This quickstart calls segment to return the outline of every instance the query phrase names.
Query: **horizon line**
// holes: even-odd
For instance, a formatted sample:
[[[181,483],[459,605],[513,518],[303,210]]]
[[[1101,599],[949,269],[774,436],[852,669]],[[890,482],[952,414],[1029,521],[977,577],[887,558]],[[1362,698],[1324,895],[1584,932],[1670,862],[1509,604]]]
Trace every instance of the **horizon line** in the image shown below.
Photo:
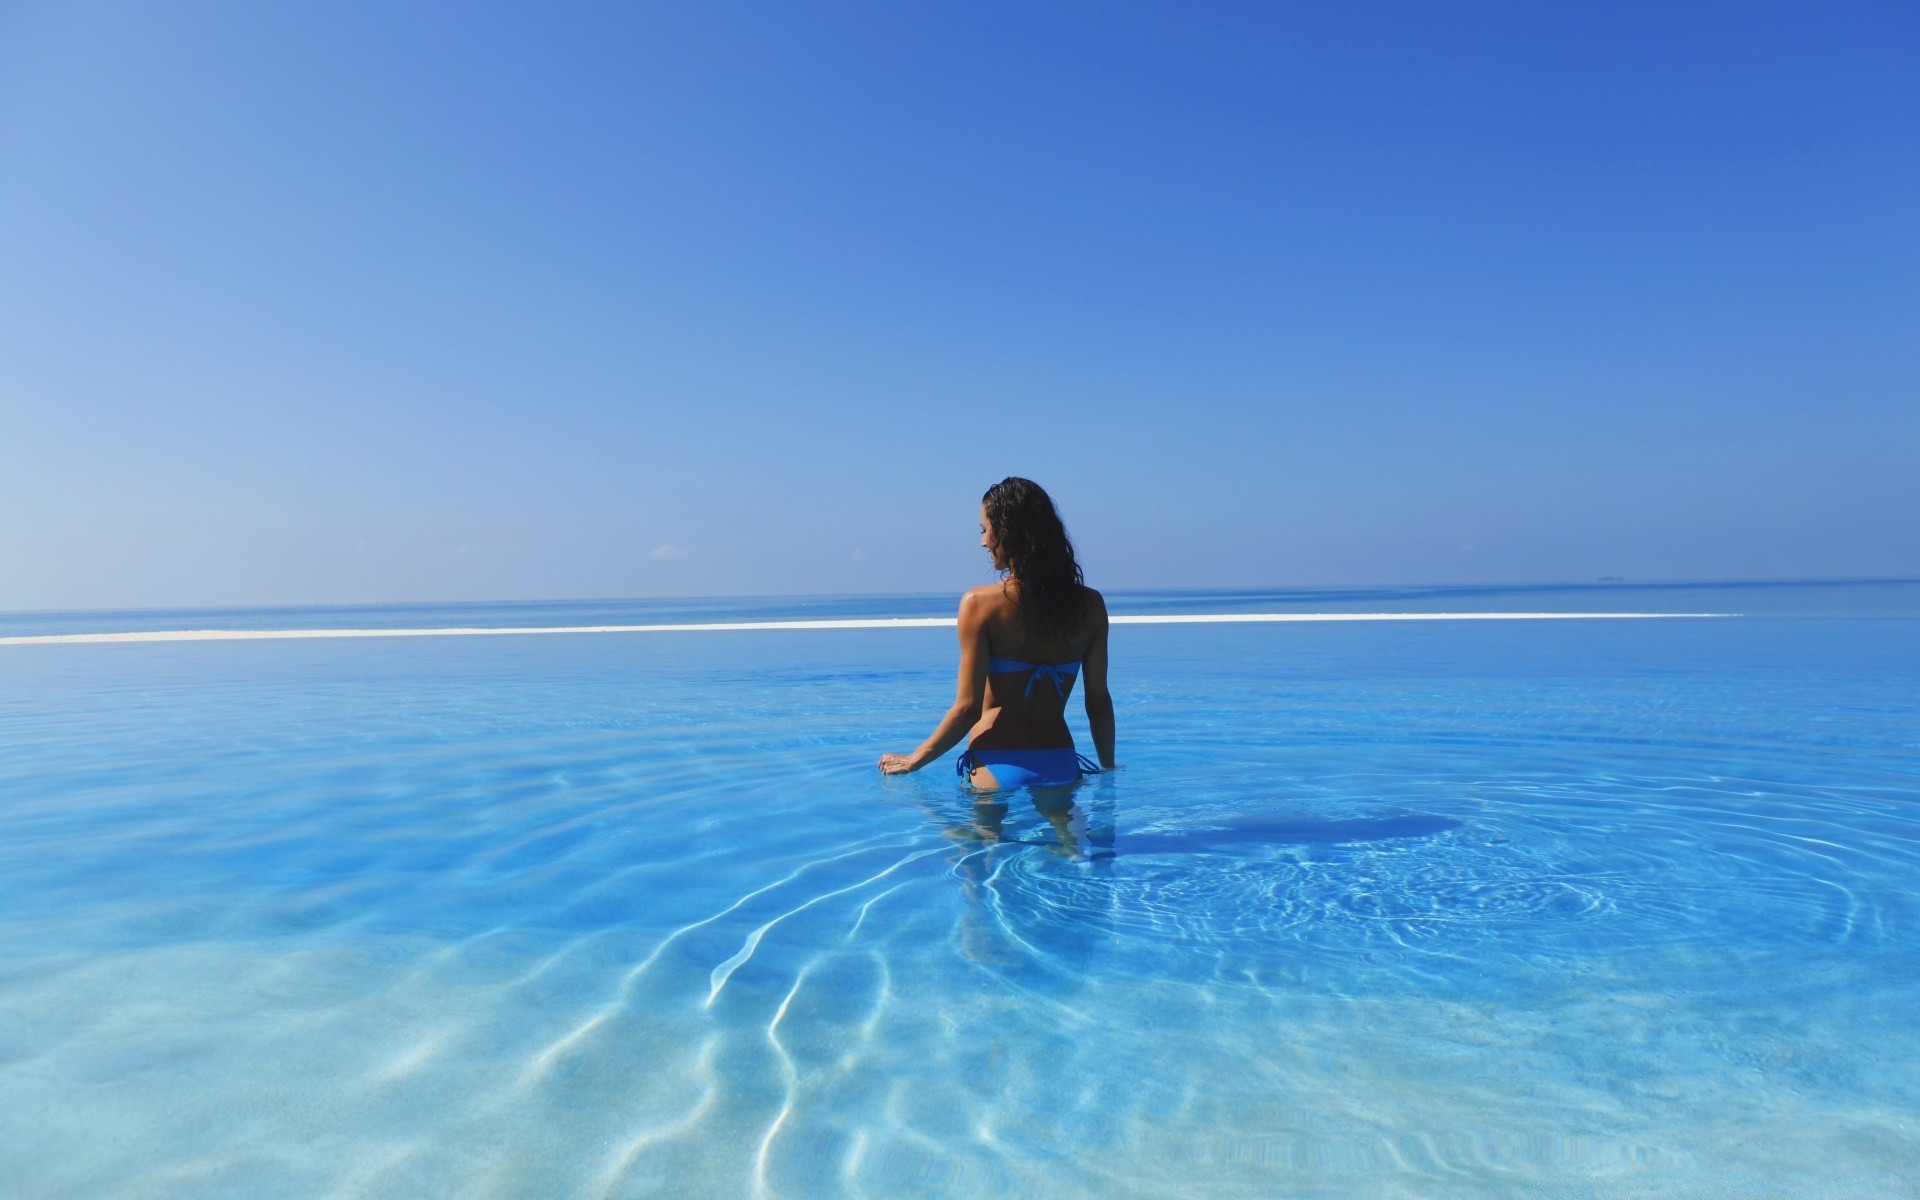
[[[128,613],[269,611],[287,609],[350,609],[437,608],[500,605],[641,604],[751,600],[796,600],[950,596],[953,588],[922,590],[863,592],[761,592],[411,600],[230,602],[96,605],[80,607],[0,609],[0,617]],[[1178,595],[1353,591],[1396,589],[1460,590],[1469,589],[1530,590],[1609,586],[1627,590],[1635,588],[1688,588],[1920,583],[1920,575],[1843,575],[1837,576],[1679,578],[1628,578],[1540,579],[1521,581],[1290,583],[1204,587],[1110,587],[1101,590],[1108,595],[1168,594]]]
[[[701,632],[860,630],[956,627],[956,617],[921,617],[576,626],[507,627],[441,627],[384,629],[168,630],[0,636],[0,646],[363,638]],[[1234,624],[1257,623],[1500,620],[1687,619],[1735,617],[1735,613],[1546,612],[1465,612],[1461,613],[1279,613],[1134,614],[1110,616],[1110,624]]]

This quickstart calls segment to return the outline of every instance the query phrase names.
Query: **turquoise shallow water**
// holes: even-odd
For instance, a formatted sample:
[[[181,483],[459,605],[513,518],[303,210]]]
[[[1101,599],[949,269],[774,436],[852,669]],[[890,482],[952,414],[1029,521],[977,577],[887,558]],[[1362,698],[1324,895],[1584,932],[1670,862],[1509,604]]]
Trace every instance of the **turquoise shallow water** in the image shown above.
[[[1114,597],[1115,611],[1612,609],[1746,612],[1730,621],[1120,627],[1113,637],[1123,770],[1080,789],[1069,808],[977,810],[946,768],[883,780],[872,761],[922,738],[951,693],[951,631],[909,630],[0,647],[0,1192],[29,1196],[1487,1196],[1920,1196],[1920,584],[1814,587],[1480,589]],[[145,628],[579,623],[933,613],[950,599],[836,600],[418,609],[4,617],[4,634]]]

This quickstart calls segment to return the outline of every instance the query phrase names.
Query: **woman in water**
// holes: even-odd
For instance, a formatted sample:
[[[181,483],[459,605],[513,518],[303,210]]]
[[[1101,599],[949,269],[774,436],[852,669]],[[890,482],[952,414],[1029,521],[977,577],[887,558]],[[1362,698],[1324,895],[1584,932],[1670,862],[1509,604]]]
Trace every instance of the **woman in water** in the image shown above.
[[[1064,711],[1078,676],[1101,770],[1114,767],[1114,711],[1108,687],[1108,616],[1100,593],[1084,586],[1070,540],[1046,491],[1028,479],[1010,477],[988,489],[981,506],[981,543],[1003,575],[1001,582],[969,590],[960,601],[958,623],[961,648],[957,699],[932,734],[912,755],[883,754],[878,765],[885,774],[910,773],[938,759],[970,732],[970,747],[960,758],[959,771],[978,789],[1069,785],[1097,769],[1076,754]]]

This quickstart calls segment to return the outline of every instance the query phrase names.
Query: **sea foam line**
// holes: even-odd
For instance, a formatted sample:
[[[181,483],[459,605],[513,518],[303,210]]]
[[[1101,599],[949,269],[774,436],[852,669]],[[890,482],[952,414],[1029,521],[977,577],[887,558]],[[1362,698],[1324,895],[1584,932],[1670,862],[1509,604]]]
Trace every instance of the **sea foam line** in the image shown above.
[[[377,629],[173,630],[10,636],[0,637],[0,645],[26,645],[451,636],[887,629],[955,627],[955,617],[931,617],[532,627],[442,627]],[[1738,616],[1730,613],[1539,612],[1406,613],[1231,613],[1114,615],[1111,624],[1202,624],[1377,621],[1632,619],[1708,618]]]

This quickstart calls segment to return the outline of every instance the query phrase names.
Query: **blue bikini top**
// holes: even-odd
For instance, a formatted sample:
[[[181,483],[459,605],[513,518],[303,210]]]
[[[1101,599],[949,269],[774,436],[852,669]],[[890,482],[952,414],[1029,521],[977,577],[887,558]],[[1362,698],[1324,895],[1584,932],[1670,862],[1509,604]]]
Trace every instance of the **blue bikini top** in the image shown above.
[[[1065,698],[1068,686],[1076,675],[1081,665],[1080,661],[1058,664],[1039,664],[995,657],[989,659],[988,674],[995,674],[1032,671],[1022,698],[1030,698],[1032,688],[1035,681],[1044,677],[1052,681],[1061,697]]]

